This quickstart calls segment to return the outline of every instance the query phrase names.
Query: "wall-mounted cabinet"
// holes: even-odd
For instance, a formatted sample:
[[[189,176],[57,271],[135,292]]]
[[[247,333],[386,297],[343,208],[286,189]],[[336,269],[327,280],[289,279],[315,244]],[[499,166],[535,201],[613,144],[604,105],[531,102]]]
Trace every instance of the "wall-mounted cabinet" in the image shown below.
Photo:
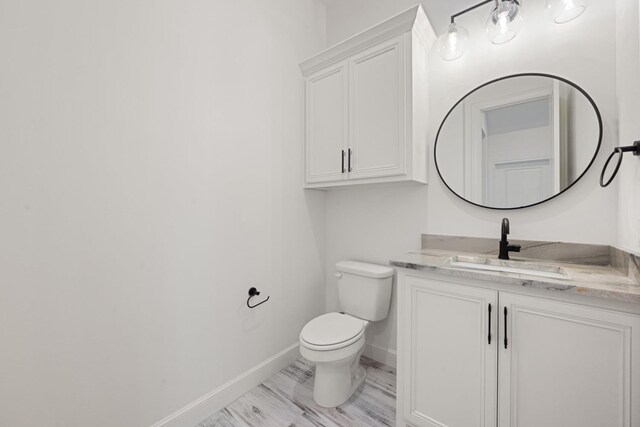
[[[590,306],[518,292],[505,291],[487,282],[446,277],[424,272],[401,270],[398,275],[398,426],[431,427],[523,427],[533,426],[564,427],[640,427],[640,372],[640,315],[619,311],[614,307]]]
[[[305,79],[305,188],[327,188],[357,184],[369,184],[393,182],[427,183],[427,112],[428,99],[427,52],[435,37],[424,11],[418,6],[326,50],[301,64]]]

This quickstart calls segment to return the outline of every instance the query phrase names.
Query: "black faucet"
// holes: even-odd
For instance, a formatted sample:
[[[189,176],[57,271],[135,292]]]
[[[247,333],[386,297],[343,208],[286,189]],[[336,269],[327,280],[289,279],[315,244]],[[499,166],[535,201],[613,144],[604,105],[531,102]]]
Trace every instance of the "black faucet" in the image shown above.
[[[499,248],[499,259],[509,260],[509,252],[520,252],[521,246],[519,245],[509,245],[509,242],[507,240],[507,236],[510,232],[510,226],[508,218],[504,218],[502,221],[501,238]]]

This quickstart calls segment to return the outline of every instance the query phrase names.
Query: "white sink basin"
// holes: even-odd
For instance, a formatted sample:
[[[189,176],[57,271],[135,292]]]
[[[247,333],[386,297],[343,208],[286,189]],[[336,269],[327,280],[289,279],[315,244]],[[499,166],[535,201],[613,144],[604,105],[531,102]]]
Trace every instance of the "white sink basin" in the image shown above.
[[[449,266],[456,268],[479,270],[487,271],[502,272],[557,279],[566,279],[568,274],[560,267],[521,261],[509,261],[496,259],[459,256],[454,256]]]

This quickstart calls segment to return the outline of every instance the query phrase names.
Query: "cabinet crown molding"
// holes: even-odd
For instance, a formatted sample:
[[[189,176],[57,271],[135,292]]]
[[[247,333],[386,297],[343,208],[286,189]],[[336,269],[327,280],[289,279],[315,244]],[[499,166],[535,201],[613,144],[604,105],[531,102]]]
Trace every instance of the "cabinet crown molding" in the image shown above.
[[[332,46],[304,61],[299,65],[304,78],[327,66],[341,61],[356,53],[361,51],[381,42],[413,30],[417,36],[428,49],[437,38],[422,6],[417,5],[381,23],[369,28],[343,41]]]

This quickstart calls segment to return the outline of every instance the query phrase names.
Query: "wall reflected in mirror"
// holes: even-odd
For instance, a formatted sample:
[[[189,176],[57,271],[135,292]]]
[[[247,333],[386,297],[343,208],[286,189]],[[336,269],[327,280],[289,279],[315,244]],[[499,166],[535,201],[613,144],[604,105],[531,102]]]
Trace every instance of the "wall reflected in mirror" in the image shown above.
[[[468,202],[494,209],[512,209],[534,205],[552,198],[561,193],[582,177],[597,155],[602,137],[601,117],[593,100],[579,87],[563,79],[547,75],[527,74],[506,77],[482,86],[471,92],[454,106],[441,125],[435,145],[436,166],[441,177],[450,190]]]

